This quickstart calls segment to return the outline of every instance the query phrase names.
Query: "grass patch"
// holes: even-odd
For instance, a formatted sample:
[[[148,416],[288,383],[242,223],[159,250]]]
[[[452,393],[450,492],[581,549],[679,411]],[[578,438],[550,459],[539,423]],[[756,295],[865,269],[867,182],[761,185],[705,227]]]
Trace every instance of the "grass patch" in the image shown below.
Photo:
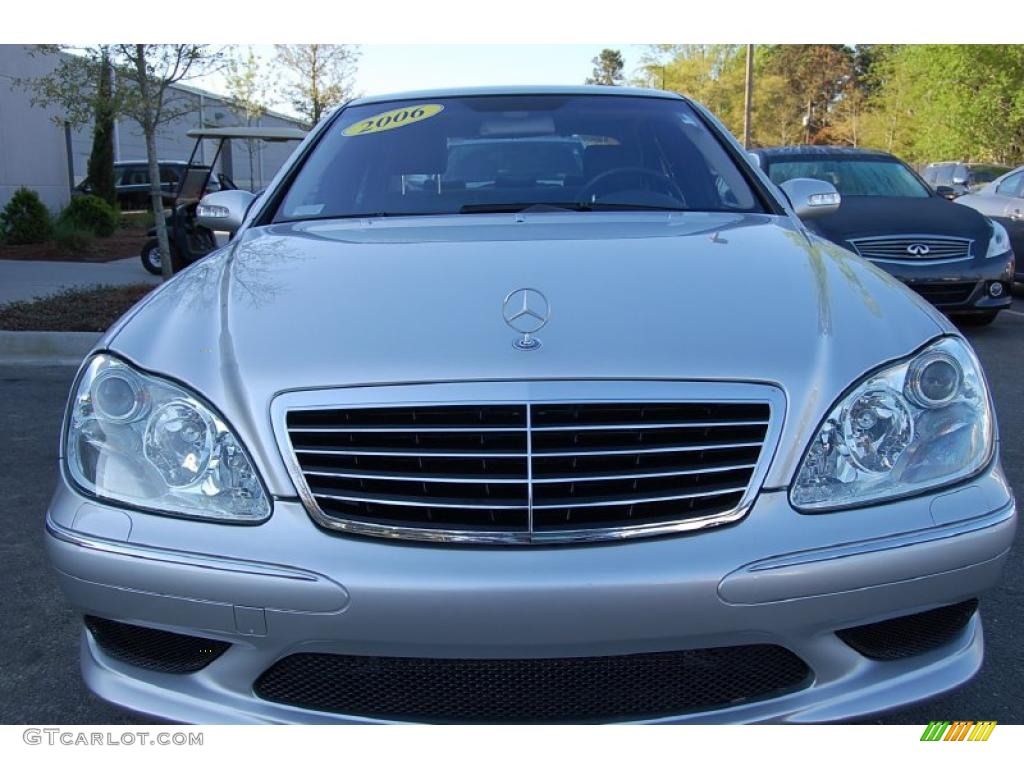
[[[104,331],[133,305],[155,287],[144,283],[121,286],[96,286],[85,288],[67,288],[55,294],[30,301],[17,301],[0,306],[0,330],[31,331]]]

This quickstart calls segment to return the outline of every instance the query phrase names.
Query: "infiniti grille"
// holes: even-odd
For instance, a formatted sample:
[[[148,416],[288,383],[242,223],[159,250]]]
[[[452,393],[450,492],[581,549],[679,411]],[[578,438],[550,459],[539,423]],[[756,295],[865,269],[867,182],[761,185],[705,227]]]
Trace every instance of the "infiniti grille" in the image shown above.
[[[901,236],[897,237],[880,237],[862,238],[850,240],[859,255],[868,259],[888,261],[921,261],[970,258],[972,241],[964,238],[929,236]]]

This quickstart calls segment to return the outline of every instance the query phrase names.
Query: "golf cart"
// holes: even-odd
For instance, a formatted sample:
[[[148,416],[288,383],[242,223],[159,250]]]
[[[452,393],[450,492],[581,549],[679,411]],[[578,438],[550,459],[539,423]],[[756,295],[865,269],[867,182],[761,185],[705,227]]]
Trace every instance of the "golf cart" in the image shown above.
[[[237,189],[225,174],[213,172],[225,143],[233,139],[260,140],[271,142],[300,141],[305,138],[306,131],[292,128],[242,127],[193,129],[187,132],[187,136],[196,140],[194,147],[180,182],[168,197],[170,202],[166,217],[172,260],[175,272],[203,257],[219,247],[214,231],[199,224],[196,218],[197,204],[207,192]],[[140,257],[144,268],[152,274],[161,274],[161,257],[155,227],[147,233],[150,238],[141,249]],[[217,140],[217,148],[211,163],[195,163],[196,156],[204,140]]]

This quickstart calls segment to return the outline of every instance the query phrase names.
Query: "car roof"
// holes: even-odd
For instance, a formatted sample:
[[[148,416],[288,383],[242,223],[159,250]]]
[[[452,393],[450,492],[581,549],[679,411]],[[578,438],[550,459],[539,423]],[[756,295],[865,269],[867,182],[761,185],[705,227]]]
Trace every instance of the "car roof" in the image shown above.
[[[507,86],[459,87],[399,92],[359,97],[348,102],[347,106],[355,106],[378,103],[436,98],[453,98],[475,96],[512,96],[555,95],[578,96],[589,95],[645,97],[683,100],[683,97],[676,93],[662,90],[619,86],[589,85],[574,85],[554,86],[550,85],[516,86]]]
[[[114,162],[114,166],[141,165],[148,165],[148,160],[144,159],[136,160],[123,160]],[[158,166],[187,166],[189,161],[179,160],[158,160]],[[208,168],[208,165],[199,163],[193,163],[192,167]]]
[[[756,154],[767,160],[782,157],[836,157],[859,158],[873,158],[889,160],[897,160],[894,155],[880,150],[868,149],[856,147],[821,145],[794,145],[792,146],[785,146],[762,148],[751,150]]]

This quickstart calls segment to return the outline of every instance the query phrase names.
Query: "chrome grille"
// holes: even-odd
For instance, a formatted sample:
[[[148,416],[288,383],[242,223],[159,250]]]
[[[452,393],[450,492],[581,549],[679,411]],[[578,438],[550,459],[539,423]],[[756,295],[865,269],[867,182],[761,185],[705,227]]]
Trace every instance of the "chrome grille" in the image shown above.
[[[854,239],[849,241],[860,256],[874,260],[908,262],[929,262],[937,260],[970,259],[973,240],[962,238],[925,235],[918,236],[910,235],[895,237],[874,237]]]
[[[305,500],[316,520],[327,527],[399,538],[498,543],[537,543],[622,537],[698,527],[739,519],[763,452],[771,420],[770,402],[533,402],[444,405],[358,406],[289,409],[283,414],[288,440]]]

